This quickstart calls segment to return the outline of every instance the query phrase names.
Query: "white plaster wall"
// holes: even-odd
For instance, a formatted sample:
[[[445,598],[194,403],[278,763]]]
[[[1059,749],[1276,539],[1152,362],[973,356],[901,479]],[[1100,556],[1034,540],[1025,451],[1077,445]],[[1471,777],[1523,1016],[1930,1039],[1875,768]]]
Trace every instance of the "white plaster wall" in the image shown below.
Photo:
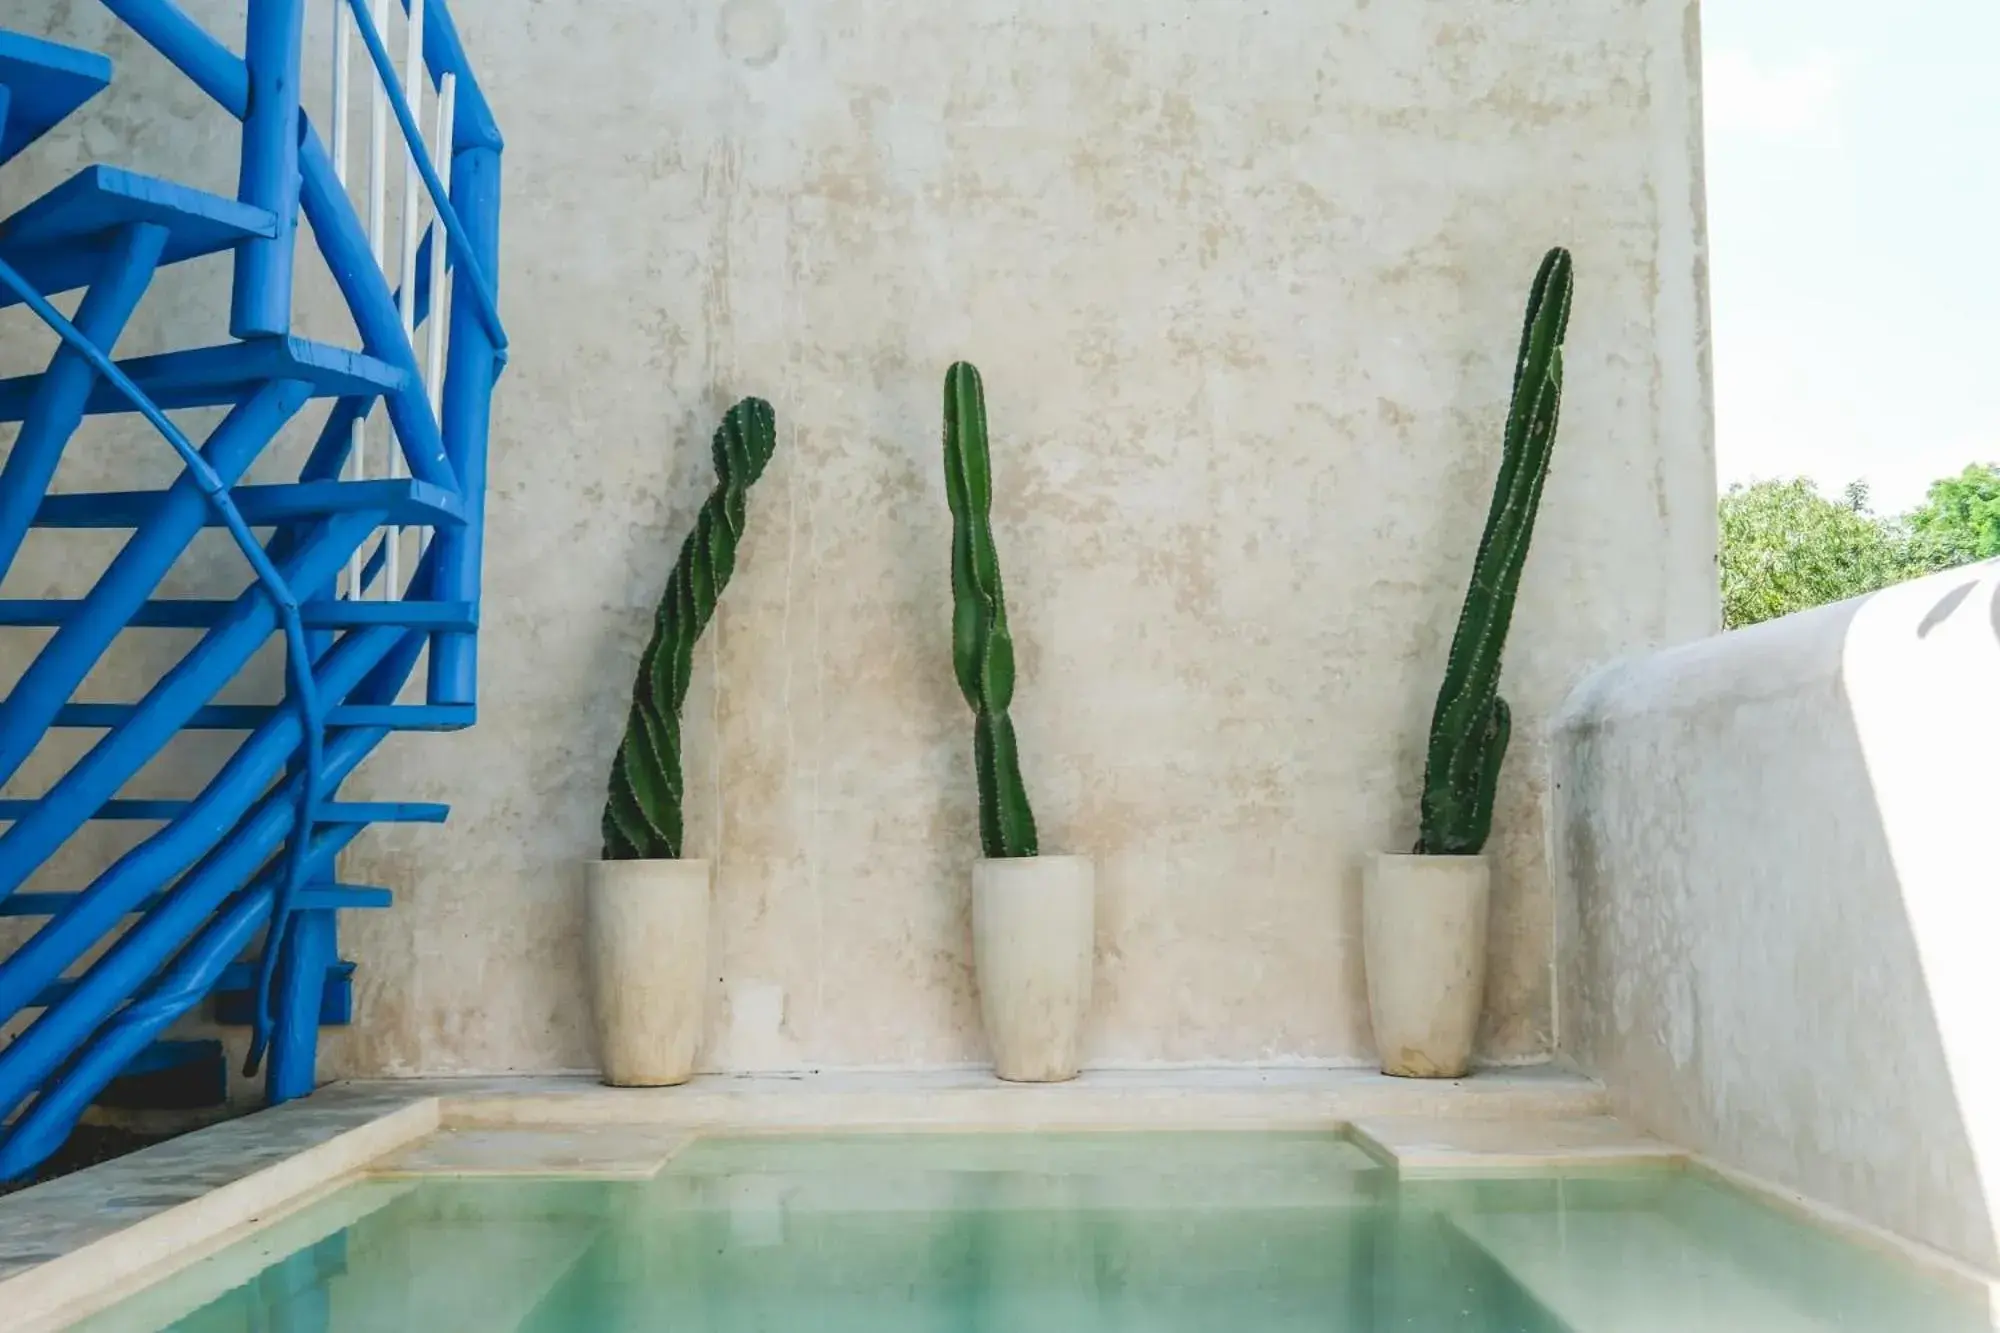
[[[1987,1268],[2000,1268],[1993,1204],[2000,1181],[2000,1052],[1991,1035],[2000,1006],[2000,866],[1992,850],[2000,734],[2000,562],[1990,562],[1610,668],[1582,686],[1563,711],[1554,745],[1563,930],[1561,1020],[1565,1050],[1606,1082],[1618,1110],[1662,1135]]]
[[[361,1026],[333,1041],[329,1069],[360,1074],[590,1067],[578,945],[578,862],[594,852],[603,778],[653,599],[708,481],[707,436],[729,400],[757,392],[780,412],[780,454],[754,494],[736,581],[702,650],[689,714],[692,847],[720,861],[709,1067],[926,1066],[983,1060],[969,965],[968,872],[975,850],[969,723],[947,664],[947,531],[937,446],[941,372],[962,355],[986,370],[996,445],[996,520],[1023,668],[1016,715],[1046,848],[1097,856],[1103,896],[1092,1064],[1366,1061],[1356,893],[1362,855],[1411,842],[1424,731],[1495,467],[1521,300],[1544,246],[1570,244],[1580,272],[1563,435],[1520,605],[1506,687],[1521,721],[1502,796],[1487,1054],[1537,1059],[1550,1049],[1551,911],[1543,823],[1546,715],[1586,665],[1715,628],[1693,0],[1345,0],[1164,7],[1150,0],[968,0],[947,6],[831,0],[482,0],[456,8],[509,143],[503,281],[515,348],[495,421],[480,727],[396,743],[357,788],[454,804],[450,826],[372,834],[343,875],[396,888],[399,907],[347,927],[361,970]],[[73,135],[0,181],[50,183],[82,160],[105,157],[226,191],[235,183],[230,125],[93,5],[28,0],[28,24],[112,51],[121,80]],[[167,283],[128,343],[135,351],[217,336],[223,265]],[[124,479],[157,445],[112,427],[70,471],[77,485]],[[204,0],[192,9],[233,42],[240,5]],[[37,586],[73,575],[53,554],[16,573]],[[226,577],[222,557],[187,573],[192,586]]]

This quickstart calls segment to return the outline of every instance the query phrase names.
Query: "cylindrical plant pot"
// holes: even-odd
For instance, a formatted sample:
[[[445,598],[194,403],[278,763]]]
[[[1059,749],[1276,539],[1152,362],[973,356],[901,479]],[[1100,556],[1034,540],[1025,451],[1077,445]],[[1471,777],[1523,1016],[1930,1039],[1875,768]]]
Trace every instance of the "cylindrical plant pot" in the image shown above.
[[[599,1056],[605,1083],[622,1087],[656,1087],[685,1083],[691,1076],[701,1036],[707,982],[711,870],[707,860],[616,860],[589,862],[586,871],[586,961]]]
[[[981,1011],[999,1079],[1017,1082],[1058,1082],[1074,1078],[1079,1071],[1081,1034],[1090,1001],[1094,950],[1094,866],[1084,857],[1040,856],[980,860],[973,870],[973,918],[975,963]]]
[[[1480,1018],[1485,981],[1491,872],[1486,858],[1377,854],[1365,866],[1363,888],[1364,962],[1373,1028],[1383,1073],[1402,1077],[1457,1078],[1468,1072]]]

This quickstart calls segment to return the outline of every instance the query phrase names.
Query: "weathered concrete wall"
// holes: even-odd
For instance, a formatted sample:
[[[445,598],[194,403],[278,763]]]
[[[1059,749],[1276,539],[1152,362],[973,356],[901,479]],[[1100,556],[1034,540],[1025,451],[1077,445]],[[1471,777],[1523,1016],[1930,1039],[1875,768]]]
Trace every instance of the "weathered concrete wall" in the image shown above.
[[[708,481],[707,436],[729,400],[758,392],[778,405],[781,453],[755,494],[737,578],[702,652],[689,714],[692,847],[720,859],[711,1067],[917,1066],[982,1060],[969,964],[968,867],[975,854],[969,723],[947,663],[947,529],[937,445],[941,372],[960,355],[985,368],[997,443],[997,525],[1023,667],[1016,715],[1046,847],[1100,859],[1101,985],[1088,1050],[1093,1063],[1366,1060],[1357,894],[1362,854],[1412,840],[1424,729],[1489,492],[1524,290],[1545,245],[1569,243],[1580,270],[1563,438],[1519,612],[1507,688],[1522,722],[1503,797],[1487,1052],[1510,1060],[1549,1050],[1551,903],[1544,855],[1544,717],[1586,665],[1715,627],[1692,0],[1207,5],[996,0],[893,8],[851,0],[485,0],[458,10],[509,143],[503,283],[516,345],[495,420],[480,727],[396,744],[357,788],[454,803],[451,825],[372,836],[343,874],[396,887],[399,907],[348,928],[362,972],[361,1026],[335,1043],[331,1068],[356,1073],[587,1068],[577,897],[633,664],[666,569]],[[30,22],[112,50],[122,75],[88,127],[11,180],[105,156],[228,191],[235,184],[229,124],[93,6],[29,0]],[[222,266],[150,303],[135,349],[217,336]],[[129,477],[141,437],[119,432],[74,466],[75,485]],[[234,0],[194,6],[227,39]],[[234,568],[225,554],[187,574],[192,586]]]
[[[1555,748],[1557,842],[1563,874],[1560,1009],[1563,1047],[1606,1082],[1619,1110],[1660,1134],[1990,1269],[2000,1269],[1992,1202],[2000,1182],[2000,1053],[1991,1036],[2000,1005],[2000,873],[1992,851],[2000,709],[2000,563],[1988,563],[1614,667],[1582,686],[1560,719]]]

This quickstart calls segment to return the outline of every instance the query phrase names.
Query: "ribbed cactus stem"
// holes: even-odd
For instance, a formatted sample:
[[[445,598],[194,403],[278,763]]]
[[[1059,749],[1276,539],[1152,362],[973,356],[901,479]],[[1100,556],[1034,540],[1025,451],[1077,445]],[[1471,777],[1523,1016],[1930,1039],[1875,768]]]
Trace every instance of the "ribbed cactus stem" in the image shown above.
[[[775,417],[770,403],[751,397],[731,407],[712,443],[717,482],[699,511],[694,529],[683,544],[656,613],[653,634],[643,653],[635,681],[627,729],[611,769],[607,802],[602,821],[603,858],[609,860],[681,858],[684,828],[681,717],[691,679],[693,650],[732,574],[745,523],[748,489],[763,472],[775,449]]]
[[[948,369],[944,394],[944,453],[947,498],[953,520],[952,574],[954,667],[960,689],[975,715],[975,751],[982,849],[987,858],[1032,857],[1038,852],[1036,827],[1021,775],[1015,733],[1008,713],[1014,689],[1015,663],[990,515],[992,483],[983,388],[978,369],[962,361]]]
[[[1500,469],[1432,723],[1423,789],[1418,854],[1474,855],[1482,851],[1490,833],[1499,774],[1511,732],[1511,713],[1498,691],[1503,652],[1557,431],[1563,376],[1563,347],[1573,294],[1573,266],[1570,253],[1558,247],[1545,256],[1531,292],[1517,362]]]

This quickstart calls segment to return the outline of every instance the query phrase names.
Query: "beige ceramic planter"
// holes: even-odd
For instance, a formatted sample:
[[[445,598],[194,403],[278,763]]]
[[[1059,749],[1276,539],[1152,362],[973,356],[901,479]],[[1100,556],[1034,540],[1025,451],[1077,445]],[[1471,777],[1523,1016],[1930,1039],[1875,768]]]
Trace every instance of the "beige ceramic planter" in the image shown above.
[[[1080,1066],[1081,1035],[1090,1000],[1094,946],[1094,866],[1082,856],[980,860],[973,871],[973,916],[975,961],[982,1016],[992,1049],[997,1076],[1017,1082],[1057,1082],[1075,1078]]]
[[[586,961],[603,1081],[618,1087],[648,1087],[680,1084],[690,1079],[702,1032],[704,1001],[707,984],[711,869],[707,860],[592,861],[586,868]]]
[[[1363,891],[1364,959],[1372,1022],[1383,1072],[1402,1077],[1457,1078],[1467,1073],[1479,1024],[1485,980],[1491,872],[1485,857],[1375,855],[1365,867]]]

